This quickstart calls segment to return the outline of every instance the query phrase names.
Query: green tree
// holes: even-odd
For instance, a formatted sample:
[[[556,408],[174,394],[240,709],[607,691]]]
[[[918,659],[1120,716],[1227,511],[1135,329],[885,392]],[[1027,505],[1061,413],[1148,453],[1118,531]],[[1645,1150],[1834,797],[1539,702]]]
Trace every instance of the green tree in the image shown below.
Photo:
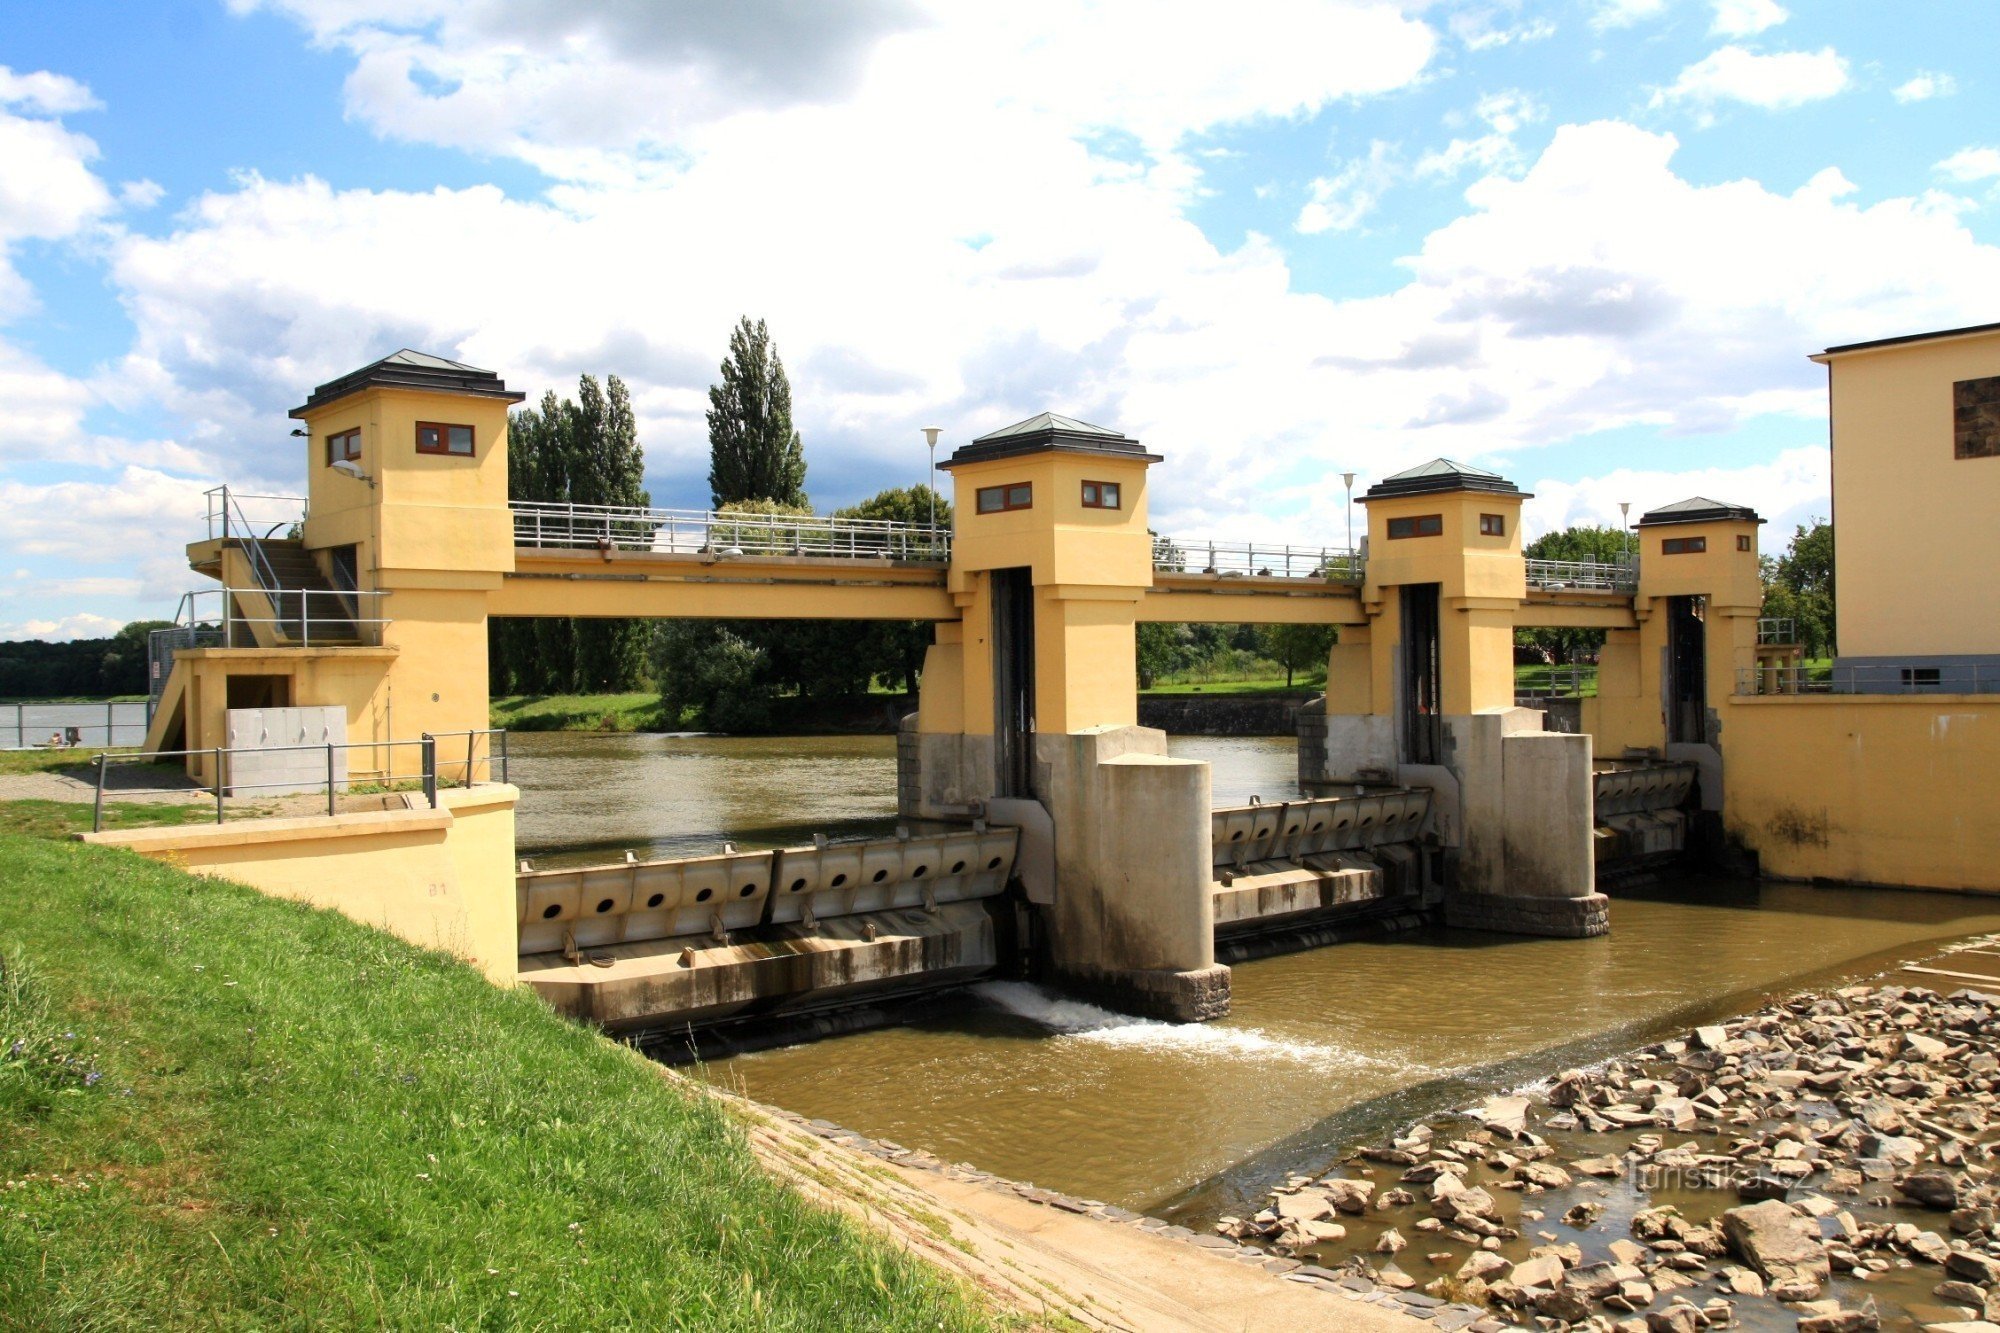
[[[148,692],[148,641],[152,631],[171,627],[172,622],[159,620],[143,620],[125,624],[110,640],[99,661],[99,691],[106,695],[144,694]]]
[[[1257,627],[1257,652],[1286,668],[1286,686],[1291,687],[1299,670],[1325,672],[1335,637],[1334,626],[1317,624],[1274,624]]]
[[[1606,563],[1616,563],[1632,549],[1628,535],[1619,528],[1595,525],[1581,525],[1547,533],[1524,546],[1524,556],[1529,559]],[[1537,628],[1516,630],[1515,645],[1533,649],[1552,665],[1577,661],[1596,653],[1604,643],[1603,630]]]
[[[764,499],[790,505],[804,505],[806,465],[800,438],[793,426],[789,380],[763,320],[752,323],[746,315],[730,335],[728,356],[720,365],[721,383],[710,386],[707,418],[711,453],[710,483],[714,508],[721,509],[733,502]]]
[[[893,684],[898,682],[907,693],[917,690],[925,655],[935,636],[934,626],[926,622],[868,622],[860,631],[855,648],[870,676]],[[884,520],[949,529],[952,522],[952,504],[928,485],[905,488],[891,488],[850,507],[835,511],[834,517]]]
[[[1157,622],[1142,622],[1136,626],[1135,637],[1138,683],[1140,689],[1150,689],[1161,679],[1185,666],[1187,658],[1187,648],[1191,638],[1186,625]]]
[[[1807,657],[1827,657],[1836,652],[1835,619],[1834,532],[1830,522],[1815,518],[1809,525],[1799,525],[1786,552],[1781,557],[1764,557],[1761,563],[1764,588],[1763,616],[1791,619]]]
[[[657,622],[652,631],[651,658],[654,677],[660,684],[662,711],[671,726],[690,713],[705,727],[728,732],[760,732],[770,729],[771,701],[764,651],[735,633],[730,626],[712,621],[682,620]]]

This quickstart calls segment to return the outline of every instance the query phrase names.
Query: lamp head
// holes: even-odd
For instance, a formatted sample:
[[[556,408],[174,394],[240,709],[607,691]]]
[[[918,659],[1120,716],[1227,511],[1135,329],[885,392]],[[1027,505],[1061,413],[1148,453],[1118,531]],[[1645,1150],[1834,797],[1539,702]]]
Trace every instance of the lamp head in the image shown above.
[[[1345,487],[1351,490],[1356,477],[1358,474],[1354,472],[1343,472],[1341,476]]]
[[[921,429],[926,439],[928,447],[935,448],[942,429],[938,427],[925,427]]]
[[[358,480],[367,481],[368,477],[360,465],[352,459],[342,459],[334,462],[330,465],[333,469]]]

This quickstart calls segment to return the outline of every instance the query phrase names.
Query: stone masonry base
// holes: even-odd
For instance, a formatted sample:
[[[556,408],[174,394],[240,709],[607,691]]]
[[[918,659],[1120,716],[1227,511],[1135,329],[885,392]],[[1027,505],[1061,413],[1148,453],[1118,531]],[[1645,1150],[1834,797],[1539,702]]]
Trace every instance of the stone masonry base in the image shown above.
[[[1601,892],[1578,898],[1524,897],[1475,893],[1453,889],[1446,894],[1446,923],[1453,927],[1517,934],[1571,938],[1591,937],[1609,933],[1608,898]]]
[[[1226,1017],[1230,1006],[1230,967],[1218,964],[1184,971],[1149,970],[1062,976],[1061,987],[1118,1012],[1172,1022],[1197,1022]]]

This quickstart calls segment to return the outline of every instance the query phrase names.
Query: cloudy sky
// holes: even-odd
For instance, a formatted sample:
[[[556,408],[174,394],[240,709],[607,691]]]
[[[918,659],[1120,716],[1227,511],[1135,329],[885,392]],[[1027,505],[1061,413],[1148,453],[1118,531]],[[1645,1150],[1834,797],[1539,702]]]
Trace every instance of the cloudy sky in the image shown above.
[[[490,367],[530,394],[609,371],[632,385],[656,504],[705,506],[705,392],[738,315],[767,318],[790,370],[813,498],[824,509],[924,475],[921,425],[943,425],[946,447],[1046,408],[1125,429],[1168,458],[1153,480],[1155,526],[1175,534],[1341,541],[1343,469],[1369,480],[1440,454],[1501,470],[1533,491],[1531,531],[1702,494],[1757,506],[1780,530],[1828,508],[1824,374],[1805,355],[1829,344],[2000,319],[2000,105],[1992,0],[1302,0],[949,3],[905,0],[89,0],[0,3],[0,638],[86,635],[173,610],[207,485],[298,492],[304,457],[284,415],[315,384],[405,345]]]

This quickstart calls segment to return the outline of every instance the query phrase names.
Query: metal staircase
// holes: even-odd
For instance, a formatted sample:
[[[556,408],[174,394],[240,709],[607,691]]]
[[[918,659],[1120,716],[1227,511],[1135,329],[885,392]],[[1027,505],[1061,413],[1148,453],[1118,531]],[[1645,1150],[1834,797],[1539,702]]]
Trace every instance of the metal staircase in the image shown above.
[[[250,555],[252,568],[274,611],[273,637],[289,645],[333,646],[354,645],[362,641],[351,594],[336,588],[320,570],[315,560],[297,539],[249,539],[241,543]]]

